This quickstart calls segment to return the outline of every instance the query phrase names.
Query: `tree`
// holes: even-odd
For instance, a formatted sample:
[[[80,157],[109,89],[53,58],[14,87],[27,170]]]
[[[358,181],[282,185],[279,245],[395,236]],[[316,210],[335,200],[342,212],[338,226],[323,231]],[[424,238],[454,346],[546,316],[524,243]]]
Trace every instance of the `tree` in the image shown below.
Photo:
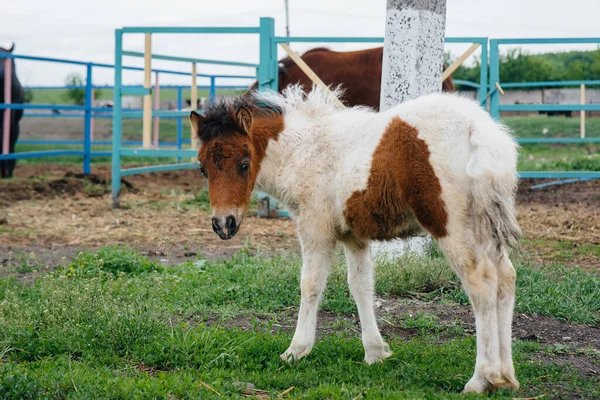
[[[589,51],[575,51],[556,53],[534,54],[528,54],[518,49],[513,49],[500,56],[500,74],[501,82],[530,82],[576,80],[600,80],[600,49]],[[479,83],[480,60],[476,59],[474,65],[470,67],[462,66],[453,73],[452,78],[456,80],[465,80]],[[444,59],[449,64],[455,59],[449,52]],[[461,87],[461,90],[474,90],[468,87]]]
[[[85,94],[84,81],[80,74],[76,73],[71,73],[66,77],[65,85],[69,87],[66,91],[67,98],[77,105],[85,105]]]
[[[558,69],[548,58],[525,54],[519,49],[511,49],[504,55],[500,55],[500,82],[537,82],[544,81],[561,80]]]
[[[26,89],[24,93],[24,103],[30,103],[33,101],[34,95],[33,91],[28,89]]]

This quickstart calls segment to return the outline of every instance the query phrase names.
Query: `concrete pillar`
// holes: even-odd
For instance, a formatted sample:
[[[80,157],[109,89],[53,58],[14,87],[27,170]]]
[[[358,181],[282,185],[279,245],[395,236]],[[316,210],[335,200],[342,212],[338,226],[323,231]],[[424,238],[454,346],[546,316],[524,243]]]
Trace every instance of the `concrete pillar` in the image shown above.
[[[386,23],[382,71],[382,84],[380,109],[384,111],[398,104],[425,94],[441,91],[441,81],[445,32],[446,0],[387,0]]]
[[[427,94],[441,91],[441,84],[445,31],[446,7],[446,0],[387,0],[386,24],[382,70],[382,87],[380,101],[380,110],[384,111],[405,101]],[[431,237],[419,237],[404,241],[396,241],[374,244],[373,248],[375,252],[383,250],[389,254],[406,252],[408,250],[424,253],[431,242]]]

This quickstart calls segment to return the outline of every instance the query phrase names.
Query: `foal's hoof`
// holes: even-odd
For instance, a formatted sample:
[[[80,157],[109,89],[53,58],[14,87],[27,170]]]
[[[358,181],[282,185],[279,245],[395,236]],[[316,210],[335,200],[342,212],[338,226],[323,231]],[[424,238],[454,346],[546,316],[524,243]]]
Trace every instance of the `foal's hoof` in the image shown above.
[[[465,394],[474,393],[483,393],[489,391],[493,391],[494,387],[486,380],[480,377],[473,376],[468,382],[461,393]]]
[[[289,347],[285,352],[280,355],[280,360],[290,363],[296,363],[303,357],[309,354],[312,349],[307,347],[299,348],[295,348]]]
[[[500,388],[516,390],[521,386],[514,376],[510,377],[500,374],[489,374],[485,378],[478,375],[474,375],[465,386],[462,393],[476,393],[493,392]]]
[[[371,348],[365,351],[365,360],[368,365],[378,362],[382,362],[385,359],[389,357],[393,354],[389,348],[389,345],[384,342],[380,345],[371,347]]]

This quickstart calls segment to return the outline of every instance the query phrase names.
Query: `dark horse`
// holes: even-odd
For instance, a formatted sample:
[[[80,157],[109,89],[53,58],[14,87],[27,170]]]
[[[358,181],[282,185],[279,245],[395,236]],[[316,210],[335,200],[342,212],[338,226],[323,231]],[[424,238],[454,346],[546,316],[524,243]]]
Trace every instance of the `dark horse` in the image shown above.
[[[15,152],[15,147],[19,134],[19,122],[23,115],[23,110],[11,110],[9,142],[9,153]],[[11,103],[15,104],[24,102],[25,93],[23,88],[17,77],[15,67],[14,59],[11,59],[12,69],[11,79],[12,83],[11,89]],[[13,172],[16,164],[16,160],[0,160],[0,178],[9,178],[13,176]],[[6,101],[4,97],[5,58],[0,58],[0,104]],[[0,110],[0,143],[2,143],[3,134],[4,110]],[[0,53],[12,53],[15,47],[13,43],[10,49],[5,49],[0,47]]]
[[[336,86],[341,84],[344,90],[344,94],[341,99],[346,106],[364,105],[379,110],[382,69],[383,47],[347,52],[336,52],[324,47],[318,47],[306,51],[301,57],[306,63],[321,79],[325,84]],[[279,61],[278,82],[278,91],[280,92],[289,85],[299,83],[308,91],[312,86],[312,82],[291,59],[287,57]],[[442,83],[442,90],[446,92],[454,92],[455,88],[450,76]],[[249,90],[257,89],[256,82]]]

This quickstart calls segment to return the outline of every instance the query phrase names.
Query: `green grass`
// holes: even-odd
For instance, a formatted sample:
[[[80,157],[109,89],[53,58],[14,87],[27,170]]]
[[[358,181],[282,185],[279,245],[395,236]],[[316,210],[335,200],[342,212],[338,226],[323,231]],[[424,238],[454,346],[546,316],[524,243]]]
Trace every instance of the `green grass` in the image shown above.
[[[181,206],[187,209],[195,207],[207,212],[211,211],[210,201],[207,188],[195,194],[193,198],[182,202]]]
[[[596,144],[522,144],[519,156],[519,170],[534,171],[600,171],[600,145]],[[527,116],[525,117],[509,117],[501,119],[514,133],[517,137],[526,138],[580,138],[580,123],[579,118],[570,118],[539,116]],[[587,118],[586,123],[586,137],[600,137],[600,118]]]
[[[518,163],[519,170],[524,171],[553,171],[600,171],[600,145],[592,144],[522,144],[519,152]]]
[[[519,170],[536,171],[600,171],[600,145],[596,144],[522,144],[519,156]],[[580,138],[580,123],[579,118],[570,118],[539,116],[529,116],[527,117],[508,117],[501,120],[510,127],[517,137],[526,138]],[[586,123],[586,137],[600,137],[600,118],[587,118]],[[545,134],[544,129],[548,130]]]
[[[580,138],[580,121],[578,117],[579,113],[573,112],[574,118],[539,116],[515,116],[502,118],[502,122],[512,129],[515,134],[519,137],[526,138],[550,138],[554,137],[567,138]],[[600,137],[600,118],[586,118],[586,137]],[[547,129],[547,133],[543,133],[544,129]]]
[[[18,163],[24,165],[34,165],[38,164],[51,163],[67,165],[82,165],[83,161],[83,156],[56,156],[50,157],[33,158],[18,160]],[[121,158],[122,164],[134,164],[139,166],[148,165],[173,163],[177,159],[168,157],[132,157],[126,156]],[[16,149],[17,152],[53,150],[58,149],[54,146],[49,145],[25,144],[17,144]],[[94,157],[92,160],[92,166],[97,165],[111,165],[111,158],[107,157]],[[93,146],[93,151],[97,151],[110,152],[112,147],[101,145],[99,146]],[[82,150],[82,146],[72,145],[62,145],[59,149],[72,150]]]
[[[163,269],[157,262],[149,260],[127,247],[115,245],[104,247],[93,253],[88,252],[80,253],[77,259],[69,266],[67,275],[78,273],[95,275],[102,271],[116,275],[120,273],[131,274],[139,274],[145,272],[162,271]]]
[[[572,264],[580,257],[588,257],[600,259],[600,245],[591,243],[585,243],[565,241],[541,239],[524,239],[523,244],[529,249],[536,249],[537,254],[535,255],[542,257],[543,259],[558,262],[569,262]]]
[[[199,384],[203,381],[227,397],[240,397],[243,387],[235,382],[250,382],[273,397],[294,385],[290,397],[320,399],[325,398],[465,398],[458,393],[474,369],[475,339],[452,325],[443,327],[436,318],[425,313],[399,319],[401,326],[418,331],[413,338],[387,337],[395,356],[381,364],[366,366],[362,361],[363,353],[359,334],[340,321],[337,332],[322,335],[310,356],[295,365],[286,365],[277,357],[288,345],[292,335],[276,326],[290,324],[299,303],[299,257],[291,253],[268,259],[252,256],[245,249],[230,259],[215,262],[199,261],[163,268],[130,250],[110,246],[92,254],[82,254],[69,266],[25,284],[4,273],[0,283],[0,398],[155,398],[211,398],[217,396]],[[587,324],[599,324],[600,303],[599,276],[577,270],[542,270],[519,262],[517,311],[540,312],[565,320]],[[412,257],[393,262],[379,260],[377,290],[380,295],[416,297],[445,302],[467,302],[455,278],[441,259]],[[546,394],[552,397],[599,397],[599,379],[587,377],[568,365],[536,361],[536,356],[548,350],[539,344],[517,341],[514,347],[517,372],[523,386],[518,396]],[[348,320],[357,310],[349,295],[341,259],[336,264],[321,307]],[[252,320],[252,329],[248,331],[223,326],[228,320],[244,317]],[[512,394],[502,389],[491,397],[506,398]],[[456,337],[443,337],[450,330]]]

